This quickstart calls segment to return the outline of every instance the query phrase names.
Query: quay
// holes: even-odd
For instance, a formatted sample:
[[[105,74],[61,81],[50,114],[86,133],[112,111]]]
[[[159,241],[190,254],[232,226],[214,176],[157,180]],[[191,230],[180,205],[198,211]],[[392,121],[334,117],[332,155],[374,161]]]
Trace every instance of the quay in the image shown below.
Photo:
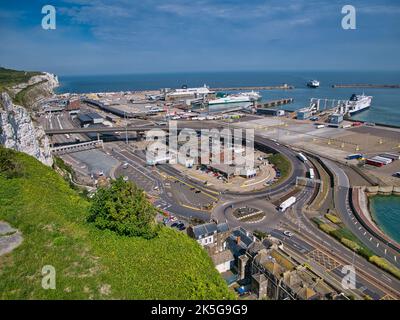
[[[294,102],[294,99],[292,98],[284,98],[282,99],[274,100],[261,103],[257,104],[257,108],[266,108],[275,107],[277,106],[289,104]]]

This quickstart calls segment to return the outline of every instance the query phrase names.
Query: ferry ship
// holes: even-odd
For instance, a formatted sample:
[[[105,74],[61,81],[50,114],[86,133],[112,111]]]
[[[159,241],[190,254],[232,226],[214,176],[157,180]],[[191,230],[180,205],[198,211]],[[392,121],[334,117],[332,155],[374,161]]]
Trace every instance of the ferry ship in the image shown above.
[[[365,110],[369,108],[371,104],[373,96],[367,96],[364,94],[361,95],[353,94],[350,99],[347,103],[347,107],[348,113],[350,116]]]
[[[246,92],[233,95],[228,95],[224,97],[209,101],[209,105],[232,104],[230,103],[244,103],[257,101],[261,99],[261,95],[257,92],[253,91],[250,92]]]
[[[317,80],[310,80],[307,84],[308,87],[313,88],[318,88],[320,86],[320,82]]]

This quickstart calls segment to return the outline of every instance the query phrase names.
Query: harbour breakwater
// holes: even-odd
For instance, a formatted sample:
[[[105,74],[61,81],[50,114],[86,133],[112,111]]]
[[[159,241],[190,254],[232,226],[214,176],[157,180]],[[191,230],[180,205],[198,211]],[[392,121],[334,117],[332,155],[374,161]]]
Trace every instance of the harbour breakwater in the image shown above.
[[[400,89],[400,84],[336,84],[332,85],[332,88],[366,88],[366,89],[370,88],[374,88],[381,89],[379,88],[395,89]]]

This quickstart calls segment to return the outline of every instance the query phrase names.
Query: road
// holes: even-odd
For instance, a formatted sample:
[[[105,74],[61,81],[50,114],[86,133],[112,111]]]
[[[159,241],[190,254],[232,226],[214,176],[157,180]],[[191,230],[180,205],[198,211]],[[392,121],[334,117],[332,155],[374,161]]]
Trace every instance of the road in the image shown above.
[[[378,239],[361,225],[358,220],[354,215],[349,204],[349,191],[350,185],[349,180],[343,169],[333,162],[329,160],[323,160],[329,169],[334,173],[337,178],[337,184],[335,190],[334,198],[335,206],[343,222],[357,237],[367,247],[377,255],[385,258],[399,268],[400,266],[400,257],[396,251],[395,251],[385,243]]]
[[[382,298],[385,293],[389,293],[394,297],[399,297],[400,287],[400,282],[396,279],[352,252],[337,241],[322,231],[306,217],[302,210],[314,191],[309,185],[297,195],[298,200],[295,206],[285,214],[272,214],[270,219],[251,226],[252,229],[271,232],[276,228],[283,225],[296,233],[297,237],[290,239],[281,239],[286,245],[302,254],[306,252],[310,253],[310,247],[324,255],[330,257],[341,265],[354,265],[357,269],[359,289],[374,298]],[[215,191],[183,175],[169,166],[159,166],[160,172],[176,178],[184,185],[191,185],[208,195],[220,199],[220,203],[215,209],[212,216],[220,220],[227,220],[238,224],[229,213],[230,207],[238,205],[256,205],[261,208],[267,196],[275,196],[285,191],[295,183],[296,177],[304,177],[307,167],[297,159],[296,153],[289,148],[257,135],[254,140],[256,145],[274,150],[285,155],[292,164],[293,168],[288,178],[281,184],[269,189],[247,194],[239,194],[228,192],[221,195],[215,194]],[[162,177],[151,171],[151,175],[158,187],[160,198],[156,205],[171,213],[186,217],[195,217],[208,221],[210,214],[178,205],[171,192],[165,188]],[[343,221],[350,226],[353,217],[348,205],[348,194],[349,182],[345,173],[333,163],[327,163],[338,178],[339,186],[335,193],[335,204],[343,217],[348,217]],[[145,175],[150,174],[147,170],[144,160],[130,150],[113,150],[113,156],[134,166]],[[373,238],[367,246],[382,255],[389,251],[383,243],[373,242]],[[365,231],[354,223],[351,229],[358,237],[363,236]],[[333,277],[339,278],[338,267],[330,270]],[[201,128],[215,127],[215,123],[201,124]],[[133,128],[132,130],[146,130],[154,127]],[[117,127],[112,130],[119,130]]]

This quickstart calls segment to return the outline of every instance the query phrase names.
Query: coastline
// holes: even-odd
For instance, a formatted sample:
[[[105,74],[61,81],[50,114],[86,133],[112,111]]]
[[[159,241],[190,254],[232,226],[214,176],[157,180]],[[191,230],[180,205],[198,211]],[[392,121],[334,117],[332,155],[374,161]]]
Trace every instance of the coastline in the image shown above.
[[[377,223],[376,219],[374,219],[371,208],[371,197],[378,195],[376,194],[372,194],[368,192],[366,187],[355,187],[352,189],[351,204],[356,214],[361,221],[363,221],[366,226],[371,231],[388,242],[392,243],[392,245],[400,249],[400,242],[393,238]],[[394,194],[381,194],[379,195],[384,196],[389,196]]]
[[[368,210],[371,220],[376,226],[380,230],[394,241],[398,243],[400,242],[399,239],[393,239],[391,235],[390,234],[391,232],[385,229],[384,225],[377,220],[377,216],[378,214],[374,208],[372,202],[374,197],[399,197],[399,195],[397,194],[388,195],[382,194],[384,195],[376,194],[378,195],[373,195],[367,196],[368,200]]]

